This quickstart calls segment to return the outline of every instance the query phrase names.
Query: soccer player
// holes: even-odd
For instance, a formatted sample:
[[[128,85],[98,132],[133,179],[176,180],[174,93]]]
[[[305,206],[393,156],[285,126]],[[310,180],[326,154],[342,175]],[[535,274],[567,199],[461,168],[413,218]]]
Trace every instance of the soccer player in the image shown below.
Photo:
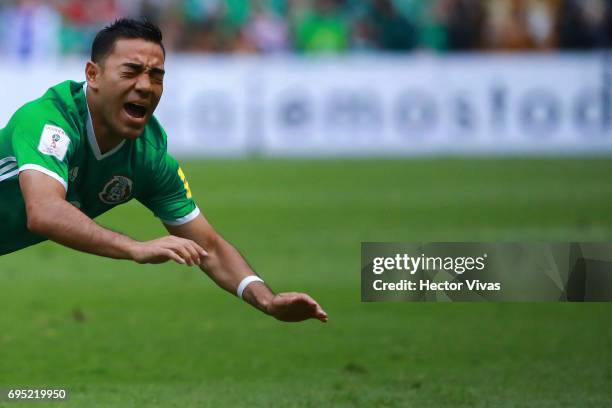
[[[163,93],[165,52],[159,28],[148,22],[121,18],[99,32],[93,42],[91,60],[85,66],[86,83],[66,81],[49,89],[42,97],[21,107],[0,132],[0,256],[49,239],[76,250],[116,259],[128,259],[140,263],[161,263],[169,261],[198,266],[223,289],[236,294],[258,309],[282,321],[300,321],[312,318],[327,322],[327,315],[314,299],[303,293],[274,293],[255,273],[235,248],[218,234],[202,215],[193,199],[189,184],[177,161],[168,154],[166,136],[163,128],[153,115]],[[141,202],[163,222],[170,235],[146,242],[139,242],[98,225],[93,218],[133,198]]]

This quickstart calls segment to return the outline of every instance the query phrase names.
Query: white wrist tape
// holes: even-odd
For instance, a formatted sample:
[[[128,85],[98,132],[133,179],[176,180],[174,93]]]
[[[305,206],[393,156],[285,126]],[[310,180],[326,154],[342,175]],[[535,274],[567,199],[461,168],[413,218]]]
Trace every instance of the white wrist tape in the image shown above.
[[[246,288],[250,283],[255,282],[264,282],[260,277],[253,275],[244,278],[240,283],[237,289],[237,296],[242,299],[243,297],[243,293]]]

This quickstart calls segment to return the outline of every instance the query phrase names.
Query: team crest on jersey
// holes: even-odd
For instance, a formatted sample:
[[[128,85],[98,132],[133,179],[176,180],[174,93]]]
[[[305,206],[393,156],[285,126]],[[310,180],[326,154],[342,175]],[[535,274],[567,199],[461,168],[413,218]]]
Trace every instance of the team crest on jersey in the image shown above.
[[[70,182],[74,182],[76,179],[78,175],[79,167],[75,167],[69,171],[69,180]]]
[[[101,193],[99,193],[99,197],[102,202],[113,205],[124,202],[130,199],[131,197],[133,186],[133,182],[129,178],[122,176],[114,176],[104,187]]]

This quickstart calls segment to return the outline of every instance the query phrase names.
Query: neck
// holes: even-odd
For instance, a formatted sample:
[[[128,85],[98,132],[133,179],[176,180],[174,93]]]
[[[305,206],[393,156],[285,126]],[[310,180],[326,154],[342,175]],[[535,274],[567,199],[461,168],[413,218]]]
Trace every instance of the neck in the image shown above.
[[[86,90],[86,99],[90,114],[95,137],[101,154],[104,154],[112,150],[122,142],[121,138],[114,137],[107,123],[102,119],[102,115],[94,108],[100,104],[92,103],[95,99],[95,95],[89,87]]]

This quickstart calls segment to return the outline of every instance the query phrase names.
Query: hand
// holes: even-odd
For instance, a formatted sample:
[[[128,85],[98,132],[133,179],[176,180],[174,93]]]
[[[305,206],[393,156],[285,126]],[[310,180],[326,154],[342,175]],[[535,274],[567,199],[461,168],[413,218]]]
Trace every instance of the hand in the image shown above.
[[[157,264],[173,260],[180,264],[193,265],[199,265],[208,254],[204,249],[192,240],[182,238],[170,235],[150,241],[144,242],[136,242],[129,250],[130,257],[136,262],[142,264],[148,263]]]
[[[270,301],[267,307],[267,313],[279,320],[289,322],[298,322],[312,318],[316,318],[322,322],[327,322],[328,318],[327,314],[316,301],[306,294],[293,292],[288,293],[280,293],[274,296]]]

